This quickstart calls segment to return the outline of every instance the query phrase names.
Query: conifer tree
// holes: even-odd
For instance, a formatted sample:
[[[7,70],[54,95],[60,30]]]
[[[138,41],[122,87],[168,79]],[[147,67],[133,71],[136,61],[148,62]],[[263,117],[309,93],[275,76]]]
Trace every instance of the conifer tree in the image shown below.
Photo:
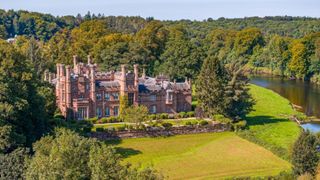
[[[213,56],[208,56],[210,57],[206,58],[202,66],[200,73],[196,82],[196,95],[198,99],[199,107],[202,108],[205,113],[209,116],[216,114],[224,114],[224,108],[223,104],[224,98],[224,93],[225,87],[228,81],[228,74],[227,72],[217,57]]]

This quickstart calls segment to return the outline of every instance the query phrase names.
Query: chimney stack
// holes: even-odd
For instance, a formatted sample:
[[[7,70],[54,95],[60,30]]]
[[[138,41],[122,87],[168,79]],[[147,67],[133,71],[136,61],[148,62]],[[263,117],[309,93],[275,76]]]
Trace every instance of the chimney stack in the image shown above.
[[[95,78],[95,67],[92,65],[88,66],[90,67],[90,96],[92,103],[92,110],[91,112],[94,117],[96,114],[96,93]]]
[[[74,55],[73,57],[73,61],[74,69],[76,67],[78,63],[77,59],[77,55]]]
[[[92,63],[91,58],[91,56],[89,54],[87,57],[88,65],[90,65]]]
[[[134,86],[136,86],[137,88],[139,81],[139,77],[138,68],[138,64],[134,64],[134,77],[135,75],[134,80]]]
[[[126,87],[126,65],[121,65],[121,73],[120,88],[120,93],[121,95],[125,95]]]
[[[142,78],[145,79],[146,77],[146,75],[145,68],[143,68]]]

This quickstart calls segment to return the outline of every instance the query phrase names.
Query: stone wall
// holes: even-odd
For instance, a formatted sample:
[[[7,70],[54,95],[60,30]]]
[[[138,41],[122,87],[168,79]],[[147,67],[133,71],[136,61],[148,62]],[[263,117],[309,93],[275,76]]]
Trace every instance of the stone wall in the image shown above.
[[[213,132],[218,132],[229,131],[231,126],[226,124],[222,124],[218,123],[220,124],[216,124],[204,126],[189,126],[171,127],[170,129],[158,128],[160,127],[154,128],[150,128],[146,130],[127,130],[123,131],[101,132],[94,132],[90,133],[90,136],[97,139],[102,140],[118,139],[131,138],[153,137],[168,136],[186,134],[208,133]]]

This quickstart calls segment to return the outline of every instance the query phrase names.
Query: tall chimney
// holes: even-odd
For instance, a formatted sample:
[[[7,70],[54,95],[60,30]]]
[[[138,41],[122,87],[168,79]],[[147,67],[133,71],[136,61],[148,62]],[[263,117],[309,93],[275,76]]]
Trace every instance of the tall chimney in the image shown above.
[[[78,75],[78,66],[77,55],[74,55],[73,58],[73,67],[76,75],[77,73]]]
[[[90,116],[89,114],[89,117],[94,117],[96,114],[96,94],[95,77],[95,67],[92,65],[90,65],[90,98],[92,102],[91,106],[92,108],[92,112],[91,110],[92,115]]]
[[[61,101],[61,97],[60,94],[61,96],[60,89],[60,64],[56,64],[56,72],[57,70],[56,79],[56,84],[55,93],[57,101],[57,104],[59,108],[60,106]]]
[[[66,91],[65,95],[66,103],[67,114],[66,115],[67,119],[72,119],[73,114],[72,101],[71,84],[71,69],[70,65],[67,65],[66,68],[66,79],[65,84],[66,88],[65,86]]]
[[[120,88],[120,93],[121,95],[125,95],[126,87],[126,65],[121,65],[121,73]]]
[[[91,58],[91,56],[89,54],[87,57],[88,65],[90,65],[92,63]]]
[[[74,67],[76,67],[78,63],[77,60],[77,55],[73,55],[73,63]]]
[[[60,64],[60,71],[59,69],[60,73],[60,77],[65,76],[65,65],[64,64]]]
[[[139,82],[139,75],[138,68],[138,64],[134,64],[134,86],[137,87]]]
[[[45,70],[44,73],[44,81],[48,81],[48,70]]]
[[[146,77],[146,75],[145,68],[143,68],[142,78],[145,79]]]

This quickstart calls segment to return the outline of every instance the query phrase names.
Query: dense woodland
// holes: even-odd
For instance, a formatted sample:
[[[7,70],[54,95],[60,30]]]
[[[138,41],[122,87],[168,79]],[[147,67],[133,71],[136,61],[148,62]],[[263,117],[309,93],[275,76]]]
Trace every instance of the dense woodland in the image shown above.
[[[100,142],[90,140],[61,127],[74,130],[81,133],[88,128],[86,124],[75,124],[54,119],[55,107],[55,99],[52,88],[43,80],[43,72],[47,69],[55,73],[55,63],[72,64],[72,55],[78,55],[81,61],[86,62],[87,55],[91,55],[96,63],[103,69],[117,69],[121,63],[132,64],[139,64],[146,69],[148,75],[166,74],[172,79],[183,80],[187,77],[197,81],[199,86],[206,86],[206,75],[211,74],[212,78],[208,80],[214,86],[221,89],[221,94],[227,94],[218,108],[210,102],[205,102],[207,93],[199,90],[200,105],[204,108],[209,106],[208,112],[213,113],[217,112],[233,119],[241,118],[249,111],[253,103],[250,99],[246,86],[247,80],[239,73],[238,69],[315,81],[320,81],[320,19],[304,17],[276,17],[229,19],[221,18],[214,20],[210,18],[203,21],[182,20],[178,21],[160,21],[153,18],[129,17],[119,17],[89,14],[74,16],[55,17],[51,15],[24,11],[0,10],[0,69],[0,179],[18,179],[22,178],[35,179],[43,179],[50,177],[57,179],[81,177],[85,179],[103,179],[129,177],[134,177],[138,179],[162,179],[159,175],[150,169],[140,171],[131,169],[118,163],[119,157],[115,154],[115,150],[106,146]],[[64,154],[75,154],[59,164],[53,165],[56,160],[63,159]],[[105,170],[110,170],[110,177],[94,177]],[[237,90],[243,92],[238,95],[239,102],[231,98],[237,94]],[[8,38],[14,38],[13,42],[7,43]],[[53,169],[40,169],[52,165]],[[217,85],[215,76],[222,82]],[[114,166],[114,169],[102,169]],[[244,107],[233,111],[238,106]],[[103,162],[100,159],[110,159]],[[95,164],[102,168],[96,168]],[[30,162],[25,165],[25,161]]]
[[[130,17],[119,17],[90,14],[90,11],[86,15],[55,17],[51,15],[24,11],[2,11],[0,13],[0,38],[7,39],[17,36],[16,46],[29,47],[33,60],[39,64],[38,70],[39,75],[46,69],[55,70],[55,63],[62,63],[70,64],[73,55],[78,55],[83,62],[89,54],[93,56],[95,62],[99,64],[103,69],[117,69],[120,63],[132,64],[137,63],[145,67],[149,75],[155,75],[161,73],[165,73],[172,79],[182,80],[186,77],[196,79],[205,58],[209,55],[215,55],[226,65],[237,61],[249,70],[301,79],[311,80],[318,82],[320,78],[319,72],[320,60],[320,19],[304,17],[266,17],[262,18],[256,17],[233,19],[220,18],[216,20],[210,19],[199,21],[182,20],[178,21],[159,21],[152,18]]]

